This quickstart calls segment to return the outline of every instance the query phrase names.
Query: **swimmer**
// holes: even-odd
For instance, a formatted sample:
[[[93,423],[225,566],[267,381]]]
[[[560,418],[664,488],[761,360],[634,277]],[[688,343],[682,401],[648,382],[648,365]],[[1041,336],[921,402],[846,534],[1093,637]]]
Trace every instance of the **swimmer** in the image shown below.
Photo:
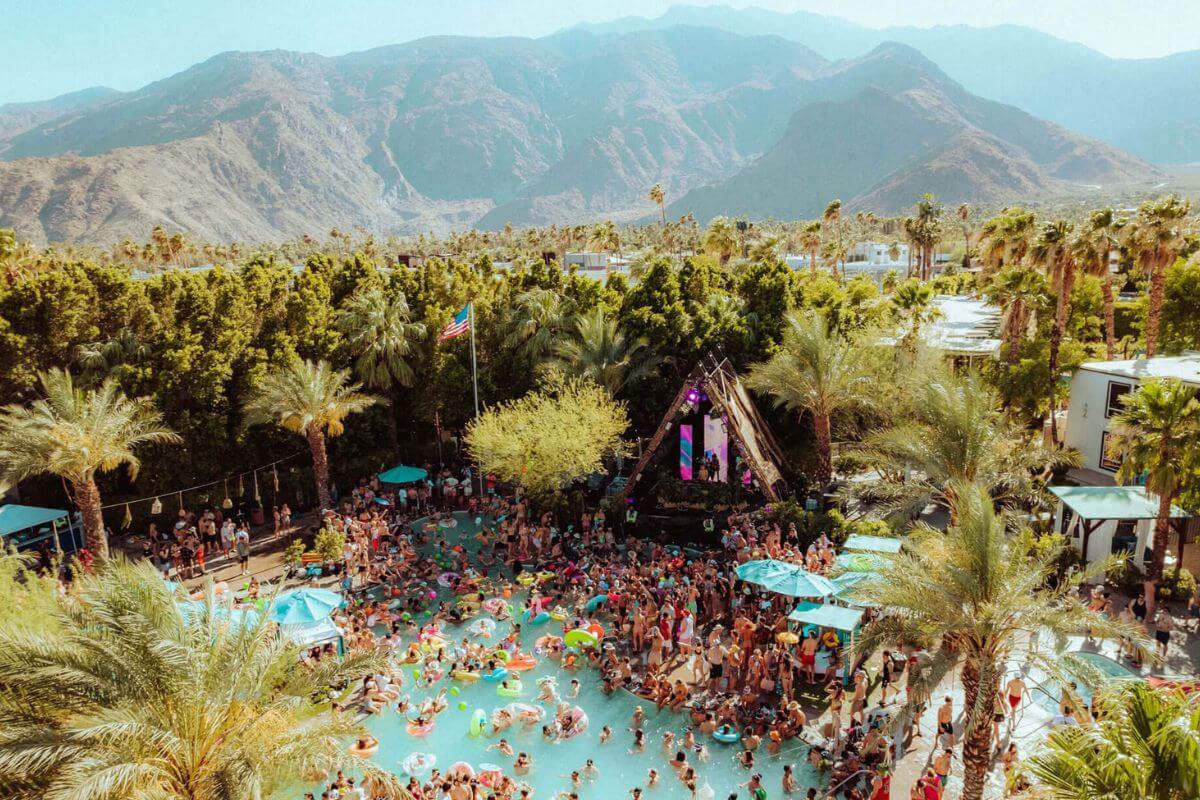
[[[749,750],[743,750],[737,754],[736,758],[741,767],[747,769],[752,769],[754,765],[754,759],[753,752]]]
[[[576,789],[580,788],[582,781],[581,773],[578,771],[573,771],[570,775],[570,779],[573,787]]]
[[[487,748],[488,751],[497,750],[506,757],[512,757],[514,753],[513,749],[506,739],[502,738],[498,743],[491,745]]]
[[[698,759],[703,763],[709,762],[710,758],[710,753],[706,745],[700,744],[696,750]]]
[[[570,683],[570,690],[569,697],[573,699],[577,698],[580,692],[581,686],[579,679],[572,679]]]
[[[604,725],[601,730],[599,737],[599,743],[602,744],[606,742],[611,738],[612,734],[612,730],[610,726]]]
[[[653,787],[657,785],[659,780],[659,774],[655,769],[651,768],[648,770],[647,781],[647,787]]]
[[[532,760],[528,754],[524,752],[520,752],[517,757],[513,768],[515,773],[521,775],[527,774],[532,765]]]
[[[786,794],[790,794],[798,791],[799,786],[794,775],[792,766],[788,764],[783,764],[782,787],[782,791]]]
[[[686,753],[681,750],[676,752],[674,758],[669,761],[669,764],[678,771],[687,767],[687,760]]]
[[[586,775],[590,778],[594,779],[599,776],[599,771],[595,764],[593,759],[587,759],[582,771]]]
[[[672,748],[674,742],[675,736],[671,731],[664,731],[662,738],[662,743],[664,752],[669,752]]]
[[[642,706],[638,705],[633,712],[631,720],[631,726],[630,730],[640,730],[644,722],[645,716],[644,710]]]
[[[642,789],[639,787],[635,787],[630,790],[631,797],[635,800],[641,800],[642,794]]]
[[[640,753],[644,751],[644,732],[641,730],[636,730],[633,747],[630,751],[630,753]]]

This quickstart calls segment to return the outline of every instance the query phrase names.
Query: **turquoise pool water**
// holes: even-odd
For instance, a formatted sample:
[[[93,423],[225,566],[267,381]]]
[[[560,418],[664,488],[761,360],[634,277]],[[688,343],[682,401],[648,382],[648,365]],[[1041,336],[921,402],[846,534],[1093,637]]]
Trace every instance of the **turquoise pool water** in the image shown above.
[[[588,758],[593,760],[599,772],[577,789],[584,800],[619,800],[637,785],[646,789],[649,769],[659,771],[659,785],[645,793],[646,800],[693,797],[668,764],[679,744],[664,752],[661,735],[668,730],[681,738],[691,719],[686,715],[665,710],[656,713],[654,705],[621,690],[608,697],[601,692],[598,672],[587,669],[568,671],[546,657],[534,669],[522,673],[523,691],[520,698],[498,697],[496,683],[461,683],[446,678],[430,689],[414,689],[409,679],[403,690],[415,702],[436,694],[439,688],[458,688],[457,695],[448,697],[449,708],[437,716],[433,731],[419,739],[406,732],[406,719],[390,709],[365,721],[366,726],[381,742],[376,762],[402,776],[402,762],[414,752],[432,754],[440,771],[462,760],[478,770],[481,763],[496,764],[517,781],[531,785],[535,800],[546,800],[572,788],[571,771],[582,770]],[[770,757],[763,746],[757,751],[754,770],[743,769],[734,759],[741,746],[697,738],[708,749],[709,759],[705,764],[694,751],[687,757],[697,772],[699,788],[708,783],[716,800],[724,800],[732,793],[748,796],[739,786],[759,771],[770,797],[781,797],[782,767],[790,763],[801,787],[821,785],[816,773],[805,760],[809,748],[797,739],[786,743],[781,754]],[[490,719],[492,711],[515,701],[536,705],[537,678],[555,676],[564,702],[580,706],[588,715],[587,731],[564,742],[543,741],[540,723],[524,729],[519,723],[498,736],[473,738],[467,733],[473,711],[483,709]],[[513,759],[488,748],[504,736],[517,752],[527,752],[534,760],[529,773],[521,777],[512,771]],[[478,528],[465,514],[457,514],[455,528],[440,530],[449,541],[473,544]],[[547,633],[561,634],[561,624],[551,621],[541,625],[523,625],[523,652],[533,652],[535,639]],[[644,752],[631,752],[634,736],[628,731],[633,713],[638,704],[646,710]],[[456,641],[467,635],[467,625],[445,627],[446,634]],[[603,745],[597,740],[604,725],[612,727],[613,737]],[[571,678],[581,682],[577,699],[569,698]],[[509,632],[508,623],[499,624],[493,641]],[[513,606],[520,608],[519,595],[514,595]]]
[[[1070,655],[1084,662],[1100,673],[1102,684],[1107,685],[1119,680],[1138,678],[1139,676],[1118,662],[1102,654],[1088,651],[1078,651]],[[1055,680],[1046,679],[1033,690],[1034,700],[1051,714],[1057,714],[1061,697],[1061,688]],[[1077,686],[1076,691],[1083,703],[1090,705],[1093,693],[1082,679],[1077,678],[1075,682]]]

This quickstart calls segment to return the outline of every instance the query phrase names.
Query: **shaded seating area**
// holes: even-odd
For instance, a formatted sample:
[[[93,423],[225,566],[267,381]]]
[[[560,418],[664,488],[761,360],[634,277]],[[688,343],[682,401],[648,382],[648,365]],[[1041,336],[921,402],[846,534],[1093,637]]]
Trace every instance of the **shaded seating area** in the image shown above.
[[[1055,530],[1065,536],[1076,548],[1088,563],[1100,560],[1114,553],[1129,552],[1135,565],[1142,568],[1147,549],[1152,544],[1154,524],[1159,512],[1159,501],[1142,486],[1057,486],[1048,488],[1059,500],[1055,518]],[[1173,555],[1174,564],[1181,563],[1184,549],[1188,539],[1188,525],[1191,515],[1176,506],[1171,506],[1170,525],[1176,536],[1176,549]]]
[[[861,626],[864,613],[862,609],[817,602],[806,601],[798,604],[788,617],[789,627],[795,624],[798,628],[798,637],[802,640],[808,636],[810,631],[816,630],[822,638],[829,632],[835,632],[840,644],[838,651],[841,661],[841,678],[847,682],[852,672],[851,658],[856,634]],[[824,670],[827,666],[831,652],[824,646],[816,653],[817,670]]]
[[[38,550],[47,540],[57,552],[72,552],[83,547],[82,533],[72,521],[67,510],[12,504],[0,505],[0,537],[5,547],[13,547],[20,551]]]

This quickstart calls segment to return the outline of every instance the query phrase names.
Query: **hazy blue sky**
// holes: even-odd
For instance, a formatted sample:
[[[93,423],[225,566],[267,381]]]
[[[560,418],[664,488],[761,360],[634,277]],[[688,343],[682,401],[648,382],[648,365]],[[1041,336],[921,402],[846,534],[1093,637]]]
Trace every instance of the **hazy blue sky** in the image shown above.
[[[539,36],[581,21],[601,21],[631,14],[657,16],[674,3],[667,0],[232,0],[0,0],[6,45],[0,49],[0,103],[40,99],[98,84],[129,90],[174,73],[223,50],[294,49],[335,55],[434,34]],[[782,11],[807,10],[841,16],[875,28],[895,24],[1025,24],[1119,57],[1155,56],[1200,47],[1200,0],[761,0],[757,2],[727,2],[731,6],[753,5]],[[707,0],[693,0],[693,4],[713,4]]]

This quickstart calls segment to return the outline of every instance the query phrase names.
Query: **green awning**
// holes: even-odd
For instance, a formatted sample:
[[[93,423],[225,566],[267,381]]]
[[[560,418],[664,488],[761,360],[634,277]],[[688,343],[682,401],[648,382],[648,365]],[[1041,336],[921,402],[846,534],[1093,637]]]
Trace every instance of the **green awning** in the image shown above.
[[[862,609],[855,609],[832,605],[807,602],[802,602],[791,612],[788,619],[799,623],[834,629],[842,631],[853,632],[859,627],[863,613]]]
[[[1091,520],[1139,520],[1156,519],[1158,515],[1158,499],[1141,486],[1053,486],[1048,489],[1061,500],[1068,508],[1082,519]],[[1171,509],[1171,518],[1184,519],[1192,515],[1173,505]]]
[[[844,549],[856,551],[894,554],[900,551],[902,543],[900,539],[896,538],[855,534],[851,534],[844,543]]]
[[[401,484],[411,483],[422,480],[426,477],[427,473],[425,469],[411,466],[400,465],[380,473],[378,477],[382,483]]]
[[[67,510],[45,508],[11,504],[0,506],[0,536],[5,536],[25,530],[49,524],[53,521],[65,519],[68,515]]]

